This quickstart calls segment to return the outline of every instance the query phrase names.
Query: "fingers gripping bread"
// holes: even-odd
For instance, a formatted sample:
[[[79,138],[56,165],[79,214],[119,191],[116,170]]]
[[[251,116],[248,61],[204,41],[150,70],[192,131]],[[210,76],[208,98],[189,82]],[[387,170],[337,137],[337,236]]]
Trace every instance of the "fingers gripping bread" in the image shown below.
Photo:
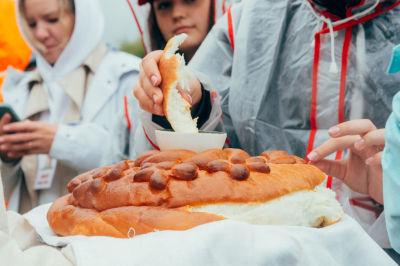
[[[57,233],[64,236],[81,234],[86,235],[105,235],[117,237],[127,237],[130,228],[135,228],[136,235],[161,230],[184,230],[202,224],[227,218],[257,224],[272,224],[277,221],[281,224],[299,225],[316,227],[329,225],[339,220],[343,213],[334,196],[318,186],[324,181],[325,175],[316,167],[305,164],[305,160],[279,152],[268,152],[256,157],[250,157],[245,151],[234,149],[209,150],[199,154],[184,150],[146,152],[139,156],[135,162],[127,160],[112,166],[99,168],[76,177],[67,185],[71,194],[57,200],[50,209],[47,218],[52,229]]]
[[[190,91],[189,82],[193,77],[192,73],[186,68],[184,57],[175,53],[178,49],[179,45],[187,38],[187,34],[181,34],[170,39],[167,44],[159,64],[159,68],[162,79],[162,82],[160,86],[164,94],[163,108],[165,115],[175,132],[198,133],[197,124],[197,119],[192,120],[190,109],[191,105],[183,99],[177,89],[177,86],[180,85],[182,89],[186,88]]]

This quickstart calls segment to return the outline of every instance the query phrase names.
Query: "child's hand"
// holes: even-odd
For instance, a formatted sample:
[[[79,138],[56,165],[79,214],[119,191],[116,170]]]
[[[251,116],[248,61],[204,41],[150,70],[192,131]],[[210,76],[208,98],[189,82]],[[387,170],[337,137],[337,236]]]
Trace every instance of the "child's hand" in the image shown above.
[[[332,138],[328,140],[309,154],[307,156],[310,160],[309,164],[314,165],[329,176],[333,176],[340,179],[348,186],[355,191],[370,196],[379,203],[383,204],[382,172],[381,159],[385,143],[384,135],[385,129],[377,129],[373,123],[369,120],[353,120],[330,128],[329,133]],[[349,154],[348,158],[340,160],[326,160],[325,157],[339,150],[344,150],[349,148]]]
[[[159,87],[162,81],[158,66],[164,51],[160,50],[158,51],[153,51],[144,57],[140,65],[140,70],[139,77],[133,88],[133,93],[138,100],[141,108],[146,111],[154,114],[163,116],[164,115],[162,103],[163,103],[163,92]],[[199,81],[194,77],[189,83],[191,89],[190,92],[185,92],[181,91],[177,88],[183,98],[190,103],[193,107],[197,105],[201,98],[201,86]]]

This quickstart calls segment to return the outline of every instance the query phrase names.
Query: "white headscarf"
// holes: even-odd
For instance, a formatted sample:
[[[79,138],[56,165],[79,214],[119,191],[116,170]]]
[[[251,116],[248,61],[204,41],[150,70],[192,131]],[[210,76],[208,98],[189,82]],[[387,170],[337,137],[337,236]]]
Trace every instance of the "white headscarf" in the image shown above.
[[[52,67],[26,38],[37,56],[37,67],[42,78],[46,82],[56,81],[71,74],[75,70],[80,67],[83,62],[91,53],[101,40],[104,28],[104,19],[99,5],[97,0],[80,0],[75,2],[75,26],[71,37],[68,43],[54,65]],[[19,14],[17,14],[20,20]],[[25,36],[27,35],[23,32]]]
[[[97,0],[80,0],[75,2],[75,23],[72,35],[68,43],[53,66],[47,62],[45,58],[38,51],[26,37],[26,39],[34,51],[37,57],[37,68],[43,81],[42,85],[49,97],[54,102],[55,110],[50,109],[52,118],[49,122],[56,123],[60,123],[63,117],[67,104],[66,103],[66,95],[62,88],[57,82],[61,79],[68,76],[81,66],[84,61],[92,52],[97,46],[101,40],[104,28],[104,22],[103,15]],[[18,13],[19,22],[22,22]],[[24,37],[26,34],[23,31]]]

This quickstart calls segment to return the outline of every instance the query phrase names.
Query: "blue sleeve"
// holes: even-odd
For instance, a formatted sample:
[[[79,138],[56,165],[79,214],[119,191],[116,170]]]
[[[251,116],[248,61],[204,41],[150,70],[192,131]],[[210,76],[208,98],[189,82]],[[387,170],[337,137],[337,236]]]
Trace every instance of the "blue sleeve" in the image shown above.
[[[383,174],[383,191],[384,197],[385,217],[390,243],[396,252],[400,253],[400,92],[395,95],[393,102],[393,112],[386,123],[385,132],[385,142],[386,142],[382,160]]]

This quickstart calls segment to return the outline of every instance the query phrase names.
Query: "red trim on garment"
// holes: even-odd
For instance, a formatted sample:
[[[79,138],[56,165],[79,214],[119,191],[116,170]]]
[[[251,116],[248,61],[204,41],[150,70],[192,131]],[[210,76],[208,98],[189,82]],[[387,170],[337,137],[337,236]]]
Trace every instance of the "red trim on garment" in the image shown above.
[[[368,204],[361,202],[364,201],[371,201],[372,203],[372,198],[368,197],[361,197],[359,198],[350,198],[349,201],[350,205],[358,207],[375,213],[375,217],[378,218],[382,212],[382,211],[384,211],[377,207],[368,205]]]
[[[383,2],[379,4],[378,5],[376,8],[377,13],[378,12],[382,11],[382,6]]]
[[[225,3],[226,5],[225,0],[223,0],[222,5],[222,11],[224,15],[226,12],[226,10]]]
[[[365,2],[365,0],[361,0],[361,2],[357,5],[353,7],[351,7],[346,11],[346,15],[347,17],[351,17],[352,15],[352,11],[357,8],[358,8],[364,4]]]
[[[144,127],[143,126],[143,130],[144,132],[146,137],[150,143],[156,150],[160,150],[160,148],[153,143],[148,136],[146,132]]]
[[[352,198],[353,200],[360,201],[368,201],[372,202],[372,198],[368,196],[359,196],[361,197]]]
[[[124,97],[125,116],[129,130],[131,130],[131,125],[129,115],[128,109],[128,105],[127,96]]]
[[[332,189],[332,183],[333,177],[332,176],[328,176],[326,186],[327,187],[325,188]]]
[[[346,28],[363,23],[380,15],[400,5],[400,0],[392,5],[383,10],[379,6],[380,5],[381,7],[381,4],[378,5],[377,10],[375,13],[372,13],[356,20],[352,20],[343,24],[339,25],[333,27],[333,31],[337,31]],[[329,33],[329,29],[325,29],[321,31],[320,34],[324,34]]]
[[[229,37],[231,44],[232,49],[234,52],[234,35],[232,19],[231,14],[231,10],[232,4],[228,9],[227,13],[228,25],[228,31]]]
[[[6,210],[8,210],[9,204],[9,202],[7,201],[5,201],[5,206]]]
[[[148,53],[146,47],[144,43],[143,37],[143,33],[137,18],[132,5],[129,0],[127,0],[129,6],[131,10],[137,25],[139,32],[140,32],[142,45],[146,54]]]

